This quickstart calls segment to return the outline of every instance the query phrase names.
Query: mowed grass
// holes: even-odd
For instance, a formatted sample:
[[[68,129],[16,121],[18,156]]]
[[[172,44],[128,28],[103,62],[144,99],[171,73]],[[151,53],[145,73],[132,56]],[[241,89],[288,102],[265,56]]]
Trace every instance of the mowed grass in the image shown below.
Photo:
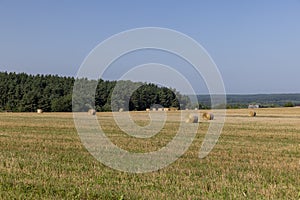
[[[175,162],[167,167],[156,172],[140,174],[121,172],[107,167],[99,162],[85,149],[76,131],[71,113],[0,113],[0,199],[300,199],[300,108],[282,108],[278,109],[258,109],[256,118],[248,117],[248,110],[227,110],[226,122],[221,137],[212,152],[204,159],[198,159],[199,150],[210,122],[201,122],[195,139],[186,153]],[[113,120],[111,113],[97,113],[99,122],[110,139],[117,145],[124,149],[134,152],[146,152],[158,150],[169,142],[176,133],[180,120],[177,112],[170,112],[164,128],[159,134],[149,139],[138,139],[130,137],[121,131]],[[149,117],[146,112],[131,112],[132,117],[138,125],[146,126],[149,122]]]

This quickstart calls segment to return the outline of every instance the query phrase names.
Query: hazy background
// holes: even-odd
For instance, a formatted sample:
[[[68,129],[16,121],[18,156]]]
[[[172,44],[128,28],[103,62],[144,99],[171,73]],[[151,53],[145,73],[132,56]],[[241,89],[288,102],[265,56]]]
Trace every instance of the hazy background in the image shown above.
[[[34,74],[56,74],[64,76],[75,76],[82,62],[89,52],[100,42],[114,34],[133,28],[150,26],[170,28],[186,34],[193,38],[207,50],[217,65],[223,77],[227,93],[300,93],[300,4],[300,0],[274,1],[186,1],[111,1],[104,2],[98,1],[49,1],[26,1],[0,0],[0,71],[23,72]],[[174,62],[175,58],[171,56],[154,52],[142,52],[144,60],[140,60],[142,54],[131,55],[122,62],[118,62],[101,78],[114,79],[121,75],[128,68],[124,67],[139,63],[163,60],[171,65],[176,63],[187,74],[187,78],[197,87],[197,93],[207,93],[206,87],[201,78],[193,75],[193,71],[181,61]]]

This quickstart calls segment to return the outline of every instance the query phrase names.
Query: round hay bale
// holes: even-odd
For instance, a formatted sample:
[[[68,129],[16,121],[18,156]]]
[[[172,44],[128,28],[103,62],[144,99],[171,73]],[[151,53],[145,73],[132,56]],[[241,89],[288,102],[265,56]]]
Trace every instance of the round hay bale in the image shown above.
[[[254,111],[250,111],[249,113],[249,117],[255,117],[257,113]]]
[[[213,120],[214,119],[214,115],[211,113],[209,113],[205,112],[204,114],[203,112],[202,118],[205,120]]]
[[[89,115],[96,115],[96,110],[94,109],[89,109],[88,112]]]
[[[170,111],[178,111],[178,108],[176,107],[170,107]]]
[[[120,107],[119,112],[123,112],[124,110],[125,109],[121,108]]]
[[[148,112],[151,110],[148,108],[145,110]]]
[[[198,123],[198,116],[191,114],[187,117],[187,118],[185,122],[188,123]]]
[[[39,114],[43,113],[43,110],[41,109],[37,109],[37,113]]]

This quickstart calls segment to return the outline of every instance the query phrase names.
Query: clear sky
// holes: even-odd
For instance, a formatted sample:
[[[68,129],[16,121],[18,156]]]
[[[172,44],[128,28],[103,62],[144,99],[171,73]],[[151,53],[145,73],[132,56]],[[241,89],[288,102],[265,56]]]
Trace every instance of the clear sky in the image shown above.
[[[248,1],[244,0],[228,1],[205,0],[185,1],[166,0],[136,1],[131,0],[125,1],[101,1],[47,0],[27,1],[0,0],[0,71],[7,71],[24,72],[34,74],[53,74],[75,76],[77,71],[87,54],[99,43],[112,35],[129,29],[149,26],[170,28],[186,34],[201,44],[208,52],[217,65],[223,77],[227,93],[300,93],[300,0],[256,0]],[[205,92],[200,83],[199,92]],[[107,78],[113,79],[113,76],[109,77],[109,72]]]

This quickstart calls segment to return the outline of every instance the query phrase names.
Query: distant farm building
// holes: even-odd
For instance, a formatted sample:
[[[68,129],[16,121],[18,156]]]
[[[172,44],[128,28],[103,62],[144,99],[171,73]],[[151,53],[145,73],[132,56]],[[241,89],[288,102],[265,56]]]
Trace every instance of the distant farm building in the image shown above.
[[[152,111],[166,111],[164,112],[171,111],[176,111],[179,109],[174,107],[167,108],[157,107],[159,108],[155,107],[151,107],[153,108],[147,108],[146,110],[147,112]]]
[[[256,109],[260,107],[258,104],[249,104],[248,108],[251,109]]]

